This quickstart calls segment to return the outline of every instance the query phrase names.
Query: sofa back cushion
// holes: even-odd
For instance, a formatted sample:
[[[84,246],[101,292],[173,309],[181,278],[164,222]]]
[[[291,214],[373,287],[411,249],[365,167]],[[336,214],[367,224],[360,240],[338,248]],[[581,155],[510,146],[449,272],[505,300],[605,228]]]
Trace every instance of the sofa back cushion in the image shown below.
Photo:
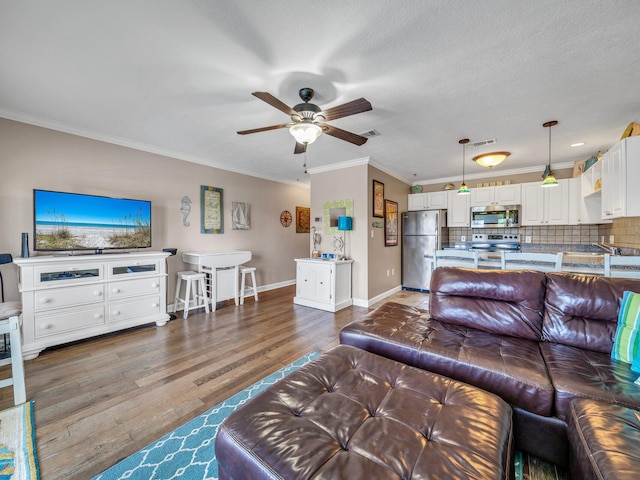
[[[430,315],[438,321],[474,328],[488,332],[539,341],[542,337],[542,316],[546,278],[544,273],[533,271],[499,271],[446,267],[439,267],[433,273],[430,288]]]
[[[548,273],[543,324],[543,340],[604,353],[611,353],[618,319],[618,315],[624,291],[640,292],[640,279],[634,279],[563,273]]]

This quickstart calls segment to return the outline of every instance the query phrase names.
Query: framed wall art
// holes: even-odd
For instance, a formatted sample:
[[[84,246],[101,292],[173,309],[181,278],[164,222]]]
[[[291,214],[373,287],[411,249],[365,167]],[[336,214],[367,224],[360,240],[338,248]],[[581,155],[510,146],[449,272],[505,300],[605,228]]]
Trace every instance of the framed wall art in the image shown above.
[[[373,217],[384,217],[384,184],[381,182],[373,180]]]
[[[296,207],[296,233],[310,233],[310,208],[306,207]]]
[[[220,234],[224,233],[223,204],[223,189],[203,185],[201,188],[201,233],[206,234]]]
[[[241,202],[232,202],[232,230],[250,230],[250,204]]]
[[[398,203],[390,200],[385,199],[384,203],[385,247],[398,245]]]

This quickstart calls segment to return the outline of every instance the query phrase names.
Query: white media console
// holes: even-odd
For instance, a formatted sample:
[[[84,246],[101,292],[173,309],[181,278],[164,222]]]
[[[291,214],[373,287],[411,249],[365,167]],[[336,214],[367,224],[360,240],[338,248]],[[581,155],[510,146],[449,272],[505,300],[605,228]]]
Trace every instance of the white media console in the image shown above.
[[[22,296],[23,314],[23,355],[25,359],[35,359],[44,348],[153,322],[160,326],[165,325],[169,319],[166,309],[166,258],[170,254],[163,252],[134,253],[69,256],[39,256],[27,258],[13,258],[19,269],[19,290]]]

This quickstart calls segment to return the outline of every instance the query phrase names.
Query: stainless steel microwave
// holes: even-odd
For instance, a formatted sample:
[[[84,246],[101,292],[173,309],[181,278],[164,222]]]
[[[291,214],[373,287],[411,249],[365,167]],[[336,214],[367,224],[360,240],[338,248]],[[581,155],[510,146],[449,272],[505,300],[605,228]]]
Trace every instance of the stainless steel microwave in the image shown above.
[[[496,228],[519,227],[520,205],[499,206],[471,207],[471,228]]]

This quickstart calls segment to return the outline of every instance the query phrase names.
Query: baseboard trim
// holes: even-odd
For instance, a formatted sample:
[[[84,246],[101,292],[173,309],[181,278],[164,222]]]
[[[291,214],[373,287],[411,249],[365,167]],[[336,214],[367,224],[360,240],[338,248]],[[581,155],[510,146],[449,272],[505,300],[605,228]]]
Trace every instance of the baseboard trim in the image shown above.
[[[368,308],[377,303],[402,290],[402,286],[397,286],[372,298],[367,300],[365,299],[359,299],[353,298],[353,305],[356,306]]]

